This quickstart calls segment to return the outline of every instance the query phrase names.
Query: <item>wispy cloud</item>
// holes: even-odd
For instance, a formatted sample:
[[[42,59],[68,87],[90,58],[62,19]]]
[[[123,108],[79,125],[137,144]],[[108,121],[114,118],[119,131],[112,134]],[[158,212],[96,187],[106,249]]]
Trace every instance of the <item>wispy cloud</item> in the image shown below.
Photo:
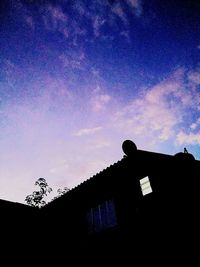
[[[140,7],[141,1],[139,0],[124,0],[133,8],[139,8]]]
[[[149,90],[143,92],[142,96],[134,100],[121,112],[116,116],[116,121],[119,122],[120,120],[120,127],[121,127],[137,135],[142,135],[157,134],[157,138],[164,141],[170,138],[173,134],[174,128],[177,124],[181,122],[181,118],[173,104],[170,105],[166,98],[175,91],[179,90],[180,85],[176,82],[171,79],[157,85]]]
[[[200,85],[200,71],[190,71],[188,75],[189,80],[196,84],[196,85]]]
[[[69,16],[70,9],[70,7],[68,11],[64,11],[64,5],[56,5],[48,4],[41,8],[41,12],[46,30],[51,31],[58,32],[62,34],[64,38],[68,39],[69,42],[75,46],[79,45],[78,44],[78,38],[87,35],[87,30],[85,26],[84,28],[82,22],[83,16],[87,16],[87,8],[84,4],[79,1],[76,4],[72,5],[74,14],[74,16]]]
[[[44,88],[37,97],[21,100],[20,104],[9,105],[0,112],[1,119],[6,115],[6,124],[1,126],[0,141],[2,152],[0,158],[0,175],[8,180],[12,180],[13,188],[13,199],[22,201],[26,193],[30,191],[30,186],[37,177],[44,176],[53,187],[60,187],[67,186],[72,187],[121,158],[123,154],[120,145],[126,138],[134,140],[139,148],[159,151],[161,146],[168,141],[176,148],[184,144],[199,144],[200,140],[199,127],[199,116],[193,117],[192,113],[194,109],[198,111],[199,101],[198,85],[189,79],[187,71],[183,69],[178,69],[161,82],[144,90],[127,103],[114,98],[103,86],[97,86],[94,90],[88,91],[84,99],[68,88],[66,80],[50,77],[46,77],[39,85]],[[11,191],[5,179],[1,179],[0,184],[3,189],[2,198]],[[15,65],[9,60],[6,66],[12,72]],[[7,168],[8,161],[11,167]],[[19,187],[21,183],[23,188]]]
[[[134,14],[138,16],[140,16],[142,13],[142,1],[140,0],[125,0],[126,2],[130,7],[133,11]]]
[[[101,94],[94,96],[91,100],[92,108],[94,112],[99,112],[105,110],[105,109],[110,101],[111,100],[111,96],[107,94]]]
[[[34,31],[35,29],[35,22],[32,16],[25,16],[25,20],[28,26]]]
[[[191,145],[196,144],[200,144],[200,135],[199,131],[198,133],[186,133],[182,131],[178,133],[177,136],[176,141],[177,139],[178,144],[182,145],[185,144],[189,144]]]
[[[77,131],[74,135],[75,136],[81,137],[84,136],[88,135],[92,135],[98,132],[103,128],[101,127],[96,127],[92,128],[84,128]]]
[[[112,5],[111,10],[114,14],[120,18],[122,22],[126,25],[128,24],[128,20],[125,12],[122,5],[121,6],[120,2],[116,2],[116,3]]]
[[[129,26],[129,18],[131,14],[139,17],[142,13],[142,0],[128,0],[111,2],[107,0],[103,1],[90,1],[87,5],[84,1],[80,0],[75,1],[69,5],[67,9],[64,1],[58,1],[57,3],[49,2],[36,3],[36,11],[33,13],[30,7],[17,0],[15,5],[17,10],[23,13],[22,16],[27,25],[33,30],[35,30],[41,21],[45,29],[49,32],[54,33],[58,32],[73,45],[78,46],[79,38],[92,41],[91,32],[93,32],[93,42],[98,37],[106,38],[106,33],[102,30],[105,25],[109,27],[114,28],[119,27],[119,19],[126,32],[120,28],[119,32],[122,32],[128,41],[127,34],[127,30]],[[128,8],[131,12],[127,13]],[[70,15],[73,11],[73,16]],[[111,42],[112,38],[110,38]]]
[[[180,145],[188,136],[188,140],[192,141],[197,140],[197,135],[192,134],[188,135],[184,133],[184,131],[180,134],[178,129],[185,126],[185,130],[191,123],[193,130],[196,126],[192,115],[192,110],[198,110],[199,102],[199,92],[192,87],[188,89],[188,84],[184,82],[186,73],[183,69],[179,69],[163,81],[153,87],[143,91],[144,92],[140,96],[133,100],[125,107],[115,114],[115,127],[120,131],[126,128],[126,133],[138,139],[147,140],[152,143],[161,143],[170,140],[175,144],[177,139]]]
[[[130,43],[131,42],[130,35],[129,31],[127,30],[123,30],[125,31],[121,31],[120,34],[122,36]]]
[[[85,55],[83,51],[76,50],[78,51],[72,50],[68,50],[65,54],[61,54],[59,57],[62,63],[64,68],[67,67],[74,69],[84,69],[85,65]]]
[[[78,12],[79,15],[82,16],[90,17],[91,15],[88,9],[88,7],[83,1],[79,0],[75,1],[73,1],[73,10]]]
[[[101,16],[95,16],[93,24],[93,28],[95,37],[99,37],[101,32],[99,31],[101,31],[101,27],[105,24],[106,20],[105,19],[100,17]]]
[[[57,31],[61,33],[67,38],[68,38],[68,18],[66,14],[65,14],[60,6],[54,6],[50,4],[48,4],[41,8],[41,11],[43,20],[46,30],[51,31]]]
[[[1,69],[4,75],[5,81],[6,79],[7,84],[9,87],[14,89],[15,88],[16,88],[20,83],[21,85],[23,80],[24,82],[25,74],[21,68],[11,60],[9,59],[4,59],[2,63]],[[13,90],[9,93],[11,94],[15,94],[14,93],[20,94],[20,90],[19,92],[14,92],[17,90]],[[6,93],[6,90],[4,90],[4,93]]]
[[[191,124],[190,127],[192,130],[196,130],[198,126],[199,128],[200,124],[200,118],[199,118]]]

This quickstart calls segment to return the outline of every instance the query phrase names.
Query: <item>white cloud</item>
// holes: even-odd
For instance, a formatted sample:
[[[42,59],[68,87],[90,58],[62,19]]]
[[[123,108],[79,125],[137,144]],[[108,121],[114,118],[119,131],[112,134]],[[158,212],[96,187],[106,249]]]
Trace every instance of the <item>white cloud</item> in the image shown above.
[[[160,98],[158,103],[151,103],[146,96],[144,99],[138,100],[134,100],[125,110],[116,120],[117,126],[121,128],[121,130],[125,129],[126,132],[130,132],[134,135],[152,135],[153,139],[168,140],[172,136],[174,131],[174,127],[180,122],[180,118],[176,115],[176,110],[170,109],[164,99]]]
[[[88,135],[92,135],[98,132],[103,128],[101,127],[97,127],[93,128],[85,128],[81,129],[74,134],[74,136],[76,136],[80,137]]]
[[[122,129],[125,129],[133,134],[140,135],[150,135],[154,133],[157,135],[157,139],[159,139],[163,141],[169,139],[173,134],[174,128],[177,124],[181,122],[181,118],[178,114],[176,108],[169,104],[166,98],[175,91],[179,89],[179,84],[175,81],[166,81],[160,84],[143,93],[142,97],[134,100],[121,112],[116,116],[116,121]]]
[[[111,96],[107,94],[100,94],[95,96],[94,96],[91,101],[93,111],[98,112],[105,110],[105,107],[106,109],[108,103],[110,102],[111,98]]]
[[[200,118],[199,118],[194,122],[190,125],[190,127],[193,131],[194,130],[199,126],[200,126]]]
[[[192,107],[197,108],[200,99],[200,95],[197,91],[195,87],[194,87],[190,84],[186,84],[184,81],[186,71],[184,69],[180,68],[181,69],[176,70],[173,74],[159,84],[153,88],[147,93],[147,97],[152,101],[156,102],[162,97],[166,98],[168,101],[169,106],[177,105],[177,103],[182,106],[186,108],[188,107]]]
[[[193,82],[194,84],[199,85],[200,85],[200,71],[192,71],[190,72],[189,72],[188,76],[189,80]]]
[[[169,77],[153,87],[143,91],[140,96],[133,100],[126,106],[116,113],[114,118],[115,128],[117,128],[119,132],[125,131],[127,135],[134,137],[136,139],[142,139],[145,143],[149,142],[158,144],[168,140],[175,143],[176,141],[176,137],[179,128],[183,126],[187,128],[188,123],[191,129],[195,129],[199,123],[199,120],[195,122],[191,113],[198,110],[199,100],[199,92],[192,87],[188,87],[186,83],[184,83],[185,71],[180,68]],[[186,140],[186,135],[180,134],[182,135],[178,135],[178,140]],[[189,136],[189,140],[195,140],[199,137],[193,134]]]
[[[179,145],[186,144],[200,144],[200,133],[185,133],[182,131],[181,131],[177,134],[176,139]]]

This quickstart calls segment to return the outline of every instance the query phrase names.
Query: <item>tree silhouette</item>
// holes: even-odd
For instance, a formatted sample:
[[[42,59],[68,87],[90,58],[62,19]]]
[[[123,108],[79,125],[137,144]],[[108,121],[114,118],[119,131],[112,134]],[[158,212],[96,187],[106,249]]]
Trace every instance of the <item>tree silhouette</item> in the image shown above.
[[[38,185],[40,189],[39,191],[35,191],[31,194],[27,196],[26,195],[25,201],[27,204],[31,206],[40,208],[46,205],[46,201],[44,199],[45,196],[52,191],[52,188],[48,186],[48,185],[45,179],[43,178],[39,178],[35,183],[35,185]]]
[[[68,187],[64,187],[63,189],[58,189],[57,191],[58,195],[53,198],[52,201],[60,197],[66,193],[70,190]]]

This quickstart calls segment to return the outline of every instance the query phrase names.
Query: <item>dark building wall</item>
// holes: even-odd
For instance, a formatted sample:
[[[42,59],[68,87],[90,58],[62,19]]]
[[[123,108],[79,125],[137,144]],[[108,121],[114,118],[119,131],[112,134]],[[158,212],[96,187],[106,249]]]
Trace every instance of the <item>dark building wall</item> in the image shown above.
[[[99,258],[99,253],[116,257],[125,255],[130,258],[134,257],[138,258],[143,257],[143,251],[156,263],[158,253],[164,257],[176,255],[178,246],[184,252],[192,242],[192,238],[197,239],[199,223],[198,215],[200,162],[195,160],[188,155],[180,154],[173,156],[137,150],[113,165],[104,170],[39,210],[33,209],[24,205],[17,205],[9,203],[0,203],[0,208],[4,219],[0,222],[10,227],[14,233],[27,232],[26,243],[31,237],[34,245],[39,237],[44,237],[46,250],[57,258],[75,252],[79,254],[91,256],[91,253]],[[105,217],[106,203],[114,207],[116,218],[109,225],[104,222],[104,227],[91,226],[91,217],[88,221],[88,213],[92,211],[94,215],[98,208]],[[143,195],[140,182],[143,177],[148,177],[152,189],[151,193]],[[12,223],[16,220],[17,224]]]
[[[178,158],[171,156],[148,152],[138,150],[136,154],[130,157],[125,157],[120,161],[101,172],[68,193],[61,198],[56,200],[48,205],[43,209],[47,221],[55,235],[61,236],[68,241],[70,245],[74,242],[77,250],[79,244],[82,250],[84,246],[90,251],[95,251],[103,248],[108,251],[112,248],[121,251],[126,248],[127,252],[130,248],[130,244],[137,247],[137,253],[143,250],[144,244],[151,249],[153,239],[155,242],[155,249],[159,251],[162,246],[166,248],[166,243],[171,242],[169,253],[175,252],[177,246],[187,247],[190,239],[194,234],[193,226],[197,225],[198,220],[196,210],[198,210],[198,189],[199,178],[198,178],[200,166],[198,161],[191,161],[184,158]],[[98,232],[88,233],[87,217],[86,215],[91,208],[95,208],[108,200],[113,200],[116,209],[117,225]],[[140,184],[140,180],[148,175],[153,192],[143,196]]]
[[[36,223],[38,220],[38,210],[32,207],[18,203],[10,202],[11,201],[0,200],[0,227],[1,231],[0,252],[2,263],[7,264],[14,264],[18,265],[26,262],[25,256],[30,259],[33,257],[32,251],[34,250],[34,246],[33,246],[35,238],[38,234]]]

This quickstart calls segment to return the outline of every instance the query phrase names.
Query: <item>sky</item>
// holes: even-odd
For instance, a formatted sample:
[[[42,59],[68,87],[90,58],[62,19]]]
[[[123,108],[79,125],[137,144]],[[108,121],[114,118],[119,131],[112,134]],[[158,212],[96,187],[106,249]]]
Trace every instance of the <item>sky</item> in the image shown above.
[[[0,0],[0,174],[0,198],[23,203],[26,196],[36,189],[33,183],[40,177],[44,177],[55,192],[59,188],[67,187],[72,188],[123,157],[122,142],[127,139],[133,140],[139,149],[174,155],[185,147],[200,161],[200,1],[186,0],[60,0],[54,1],[36,0]]]

